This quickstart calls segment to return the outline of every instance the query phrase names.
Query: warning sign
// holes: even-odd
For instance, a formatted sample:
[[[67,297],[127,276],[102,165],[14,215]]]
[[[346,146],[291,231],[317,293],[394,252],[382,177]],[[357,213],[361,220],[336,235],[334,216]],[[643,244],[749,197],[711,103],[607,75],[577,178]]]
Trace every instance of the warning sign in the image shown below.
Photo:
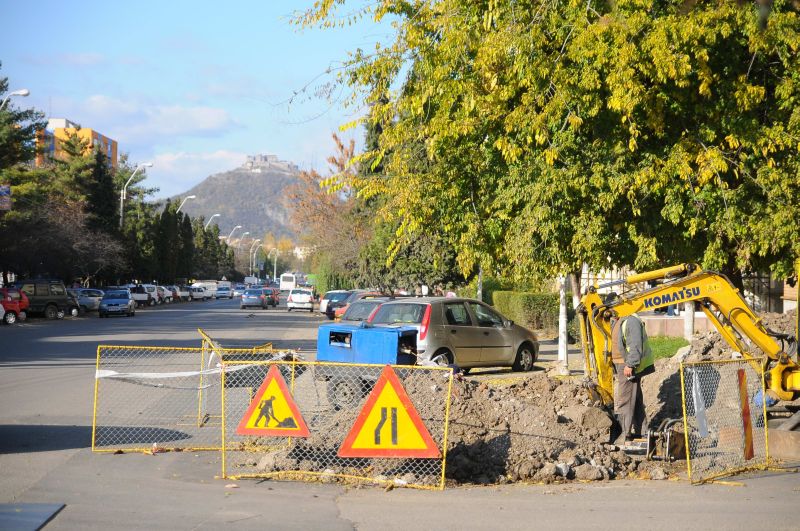
[[[309,430],[287,386],[276,365],[272,365],[239,424],[235,433],[242,435],[309,437]]]
[[[440,458],[440,452],[394,371],[387,364],[376,383],[358,417],[338,452],[339,457],[433,458]]]

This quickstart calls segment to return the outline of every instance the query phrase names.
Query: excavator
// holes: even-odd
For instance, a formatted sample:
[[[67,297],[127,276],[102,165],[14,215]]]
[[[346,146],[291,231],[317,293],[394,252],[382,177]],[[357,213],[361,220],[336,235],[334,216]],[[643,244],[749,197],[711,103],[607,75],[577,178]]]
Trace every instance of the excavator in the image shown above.
[[[739,292],[723,274],[701,269],[698,265],[687,263],[643,273],[631,275],[624,279],[589,287],[583,296],[577,310],[585,365],[591,385],[606,406],[613,405],[613,364],[611,360],[611,319],[690,301],[697,301],[705,314],[726,341],[763,376],[768,400],[790,401],[800,397],[800,368],[795,337],[769,330],[755,314]],[[621,286],[627,293],[602,296],[597,290]],[[766,356],[757,353],[753,347],[760,349]]]

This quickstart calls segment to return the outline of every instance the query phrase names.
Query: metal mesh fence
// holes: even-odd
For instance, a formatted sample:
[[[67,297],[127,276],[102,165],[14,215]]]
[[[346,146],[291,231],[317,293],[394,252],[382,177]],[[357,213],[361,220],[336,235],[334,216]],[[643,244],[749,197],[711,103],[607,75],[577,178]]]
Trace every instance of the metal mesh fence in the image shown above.
[[[92,445],[93,451],[151,451],[155,448],[166,450],[221,450],[221,363],[226,358],[263,360],[275,352],[270,349],[223,349],[209,345],[204,341],[200,348],[148,347],[130,346],[99,346],[97,352]]]
[[[760,373],[755,367],[760,366],[760,360],[741,360],[681,363],[681,377],[689,479],[693,483],[700,483],[746,470],[764,468],[768,463],[766,412],[763,405],[764,383]]]
[[[226,360],[223,384],[224,431],[223,454],[223,476],[232,478],[255,477],[331,480],[354,480],[423,488],[443,488],[447,430],[452,373],[448,368],[395,366],[390,369],[381,366],[308,362],[257,363],[235,371],[239,362]]]

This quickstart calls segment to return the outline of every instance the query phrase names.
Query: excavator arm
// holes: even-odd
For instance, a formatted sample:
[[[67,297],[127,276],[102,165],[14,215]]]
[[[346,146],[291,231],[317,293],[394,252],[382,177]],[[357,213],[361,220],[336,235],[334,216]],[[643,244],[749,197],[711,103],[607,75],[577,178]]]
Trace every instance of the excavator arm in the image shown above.
[[[596,382],[598,391],[606,404],[613,403],[613,365],[611,361],[611,319],[623,317],[639,312],[690,301],[699,301],[702,309],[726,341],[743,355],[765,379],[765,385],[770,394],[781,400],[791,400],[800,395],[800,364],[791,356],[796,355],[796,341],[794,337],[769,331],[750,308],[739,292],[723,274],[704,270],[693,264],[683,264],[650,272],[630,276],[623,280],[600,286],[590,287],[582,298],[578,311],[580,323],[583,355],[590,378]],[[630,295],[602,298],[596,290],[613,285],[624,285],[630,287],[655,280],[663,280],[661,284]],[[753,351],[755,346],[767,355],[764,360]]]

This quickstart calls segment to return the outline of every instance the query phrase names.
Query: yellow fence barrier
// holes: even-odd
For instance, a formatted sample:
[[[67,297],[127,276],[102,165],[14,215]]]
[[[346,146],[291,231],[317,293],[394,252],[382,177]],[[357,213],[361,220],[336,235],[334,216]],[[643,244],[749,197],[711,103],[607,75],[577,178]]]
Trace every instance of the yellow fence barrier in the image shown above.
[[[760,360],[740,360],[681,363],[681,378],[688,474],[691,483],[701,483],[748,470],[765,469],[769,465],[768,434],[764,401],[764,383],[759,370]]]
[[[221,348],[202,332],[203,340],[200,348],[186,348],[151,346],[99,346],[97,350],[93,413],[92,448],[96,452],[172,450],[221,450],[221,383],[222,361],[226,358],[265,360],[277,354],[269,344],[243,349]]]
[[[228,358],[223,363],[223,476],[234,479],[255,477],[319,480],[352,480],[429,489],[443,489],[446,462],[447,430],[453,371],[443,367],[386,366],[307,362],[254,363],[247,359],[235,360]]]

